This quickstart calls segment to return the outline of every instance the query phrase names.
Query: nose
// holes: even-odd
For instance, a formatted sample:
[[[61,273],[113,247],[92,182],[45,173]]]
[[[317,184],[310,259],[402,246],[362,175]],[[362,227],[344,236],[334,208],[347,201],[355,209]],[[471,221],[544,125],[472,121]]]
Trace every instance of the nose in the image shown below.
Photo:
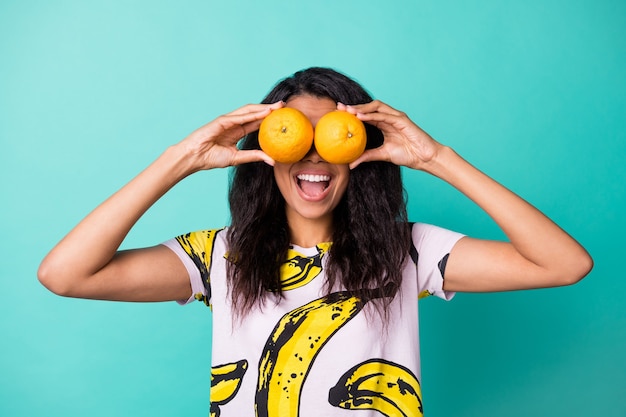
[[[323,162],[324,161],[318,153],[316,149],[314,144],[313,144],[308,152],[303,159],[305,161],[309,161],[315,163]]]

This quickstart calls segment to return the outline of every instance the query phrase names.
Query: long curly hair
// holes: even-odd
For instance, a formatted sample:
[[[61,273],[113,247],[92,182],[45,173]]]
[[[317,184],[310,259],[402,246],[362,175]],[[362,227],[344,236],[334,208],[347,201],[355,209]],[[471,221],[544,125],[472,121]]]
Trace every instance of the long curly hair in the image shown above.
[[[333,213],[334,229],[326,267],[326,287],[329,292],[338,284],[369,299],[375,299],[376,304],[386,315],[388,305],[399,290],[402,277],[402,269],[410,247],[410,227],[407,221],[406,203],[400,168],[390,162],[366,162],[351,170],[347,190]],[[255,162],[235,167],[231,180],[229,194],[231,221],[227,237],[230,262],[228,268],[229,288],[235,313],[244,315],[263,300],[269,292],[282,297],[280,281],[280,266],[285,261],[290,240],[285,211],[285,201],[275,181],[272,167],[262,162]],[[313,67],[296,73],[278,83],[261,103],[269,104],[298,95],[310,95],[348,104],[362,104],[372,101],[372,97],[355,81],[332,69]],[[379,147],[383,141],[382,131],[367,123],[367,148]],[[253,132],[242,140],[241,149],[259,149],[258,132]]]

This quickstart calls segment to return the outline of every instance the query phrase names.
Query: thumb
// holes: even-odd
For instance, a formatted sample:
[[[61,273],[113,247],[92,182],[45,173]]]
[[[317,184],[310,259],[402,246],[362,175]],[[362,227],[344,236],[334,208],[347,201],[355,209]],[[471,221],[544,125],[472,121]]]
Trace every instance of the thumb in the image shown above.
[[[373,149],[366,150],[362,155],[353,162],[349,164],[350,170],[355,168],[362,163],[374,161],[388,161],[388,156],[382,146],[377,148]]]
[[[234,156],[232,165],[237,165],[254,162],[264,162],[273,167],[276,162],[261,150],[240,150]]]

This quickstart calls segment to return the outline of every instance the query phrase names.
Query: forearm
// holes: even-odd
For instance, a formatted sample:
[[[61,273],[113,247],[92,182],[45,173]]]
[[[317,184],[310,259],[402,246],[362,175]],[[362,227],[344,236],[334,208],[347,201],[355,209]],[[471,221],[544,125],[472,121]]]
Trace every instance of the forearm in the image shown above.
[[[450,184],[477,204],[497,223],[510,240],[528,258],[541,258],[541,253],[534,254],[538,242],[546,241],[546,238],[562,238],[566,245],[571,239],[555,224],[538,210],[527,202],[470,164],[449,147],[442,146],[436,157],[426,165],[425,170]],[[540,259],[536,263],[541,264]]]
[[[530,204],[471,165],[450,148],[441,146],[433,159],[424,165],[423,169],[449,183],[481,207],[498,225],[506,235],[516,252],[523,258],[536,266],[537,274],[544,282],[534,283],[530,286],[546,286],[564,284],[574,282],[586,275],[591,267],[591,259],[585,249],[550,219]]]
[[[82,280],[92,276],[111,261],[125,237],[137,221],[151,206],[180,180],[191,173],[192,169],[187,161],[185,150],[179,145],[168,148],[161,156],[142,172],[90,213],[55,246],[42,262],[39,273],[40,280],[47,286],[62,285],[71,285],[71,280]]]
[[[285,103],[280,102],[269,105],[247,105],[221,116],[197,129],[176,145],[170,147],[152,164],[82,220],[44,259],[38,272],[39,279],[48,288],[58,294],[75,297],[133,301],[154,301],[173,300],[187,297],[190,289],[187,273],[183,264],[170,250],[162,246],[118,252],[119,247],[130,230],[139,219],[154,203],[183,178],[197,171],[232,166],[244,163],[263,161],[272,165],[273,160],[260,150],[239,150],[237,144],[242,137],[258,129],[262,119],[274,109],[282,107]]]
[[[451,291],[497,291],[555,286],[574,283],[586,275],[592,267],[592,260],[584,248],[541,212],[518,196],[475,168],[448,147],[441,145],[409,119],[407,115],[379,101],[374,101],[363,105],[347,106],[346,110],[356,114],[363,121],[372,124],[382,130],[385,137],[383,145],[366,151],[351,165],[352,169],[364,162],[380,160],[427,172],[446,181],[480,206],[498,225],[507,236],[510,242],[500,242],[466,237],[460,240],[452,249],[446,266],[444,288]]]

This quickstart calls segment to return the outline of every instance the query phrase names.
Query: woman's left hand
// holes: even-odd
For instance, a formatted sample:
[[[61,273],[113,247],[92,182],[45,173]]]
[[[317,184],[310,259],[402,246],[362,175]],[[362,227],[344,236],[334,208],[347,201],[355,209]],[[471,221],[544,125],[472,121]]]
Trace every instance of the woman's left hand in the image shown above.
[[[407,115],[379,101],[374,101],[366,104],[351,106],[338,105],[338,109],[355,114],[360,120],[378,127],[384,135],[384,142],[380,147],[366,151],[349,167],[353,168],[365,161],[386,161],[424,171],[439,178],[456,188],[485,211],[498,225],[508,238],[510,242],[499,242],[466,237],[457,242],[450,254],[446,267],[445,290],[472,292],[503,291],[568,285],[578,281],[592,269],[593,261],[583,247],[540,211],[477,169],[450,148],[438,143],[409,119]]]
[[[442,145],[437,142],[419,127],[405,114],[380,101],[376,100],[369,103],[358,105],[346,105],[339,103],[337,108],[356,115],[359,119],[380,129],[384,135],[384,144],[378,148],[366,150],[357,160],[350,164],[350,168],[354,168],[363,162],[376,161],[385,161],[415,169],[425,170],[425,165],[435,157]]]

